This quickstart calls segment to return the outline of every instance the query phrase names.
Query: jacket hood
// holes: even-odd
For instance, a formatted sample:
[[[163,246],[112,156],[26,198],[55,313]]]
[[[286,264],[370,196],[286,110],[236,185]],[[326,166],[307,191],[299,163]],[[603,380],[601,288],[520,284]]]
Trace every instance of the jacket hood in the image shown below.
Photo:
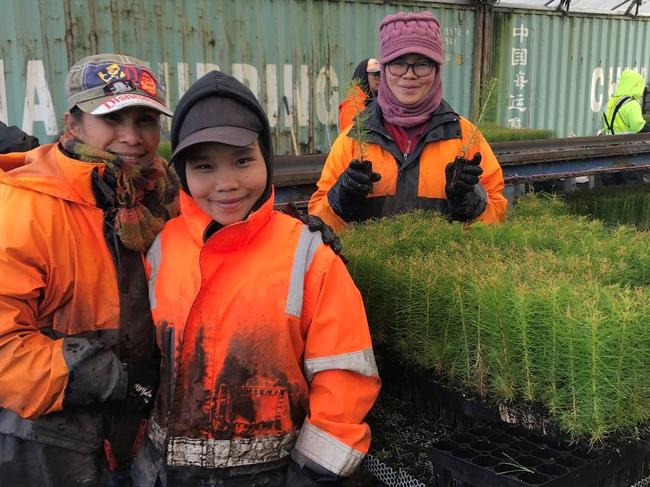
[[[624,70],[621,75],[617,84],[615,96],[630,96],[640,101],[645,89],[645,80],[640,74],[632,70]]]
[[[96,170],[102,175],[105,165],[80,162],[68,157],[60,151],[57,144],[46,144],[30,151],[21,153],[0,154],[0,184],[29,190],[72,202],[94,206],[96,203],[91,184],[92,172]]]
[[[181,98],[176,107],[172,121],[171,134],[171,146],[172,154],[180,142],[179,137],[180,129],[186,116],[192,107],[197,101],[207,97],[219,96],[231,98],[249,108],[259,119],[263,128],[258,139],[263,148],[263,152],[268,155],[265,159],[267,171],[267,181],[264,193],[253,207],[253,211],[259,208],[271,195],[273,159],[270,126],[266,115],[259,102],[251,91],[243,84],[231,75],[216,70],[208,73],[195,82]],[[174,161],[175,168],[186,189],[184,161]]]

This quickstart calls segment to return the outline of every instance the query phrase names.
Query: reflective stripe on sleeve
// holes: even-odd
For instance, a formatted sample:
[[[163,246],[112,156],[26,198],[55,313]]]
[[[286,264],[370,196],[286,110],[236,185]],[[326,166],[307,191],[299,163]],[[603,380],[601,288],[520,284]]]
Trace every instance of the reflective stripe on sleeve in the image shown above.
[[[158,271],[160,265],[162,249],[161,248],[161,237],[159,233],[156,237],[147,254],[147,259],[150,265],[149,288],[149,296],[150,306],[152,309],[156,308],[155,285]]]
[[[324,467],[337,475],[344,477],[350,476],[357,468],[365,455],[349,446],[317,427],[305,422],[302,427],[295,446],[295,451]]]
[[[312,261],[317,248],[322,244],[322,240],[320,232],[311,232],[307,226],[303,226],[296,248],[291,273],[289,288],[285,310],[287,314],[300,318],[302,313],[304,281],[304,276]]]
[[[368,348],[363,350],[359,351],[340,354],[323,357],[307,359],[304,360],[304,373],[308,383],[311,383],[313,377],[317,372],[335,369],[352,371],[365,376],[378,376],[378,372],[372,348]]]
[[[192,466],[206,468],[222,468],[249,465],[280,460],[288,456],[295,445],[298,431],[292,431],[287,433],[273,436],[256,436],[247,438],[235,437],[229,440],[219,440],[210,438],[168,437],[167,460],[168,466]],[[149,426],[148,435],[158,451],[164,451],[164,447],[167,431],[152,420]]]

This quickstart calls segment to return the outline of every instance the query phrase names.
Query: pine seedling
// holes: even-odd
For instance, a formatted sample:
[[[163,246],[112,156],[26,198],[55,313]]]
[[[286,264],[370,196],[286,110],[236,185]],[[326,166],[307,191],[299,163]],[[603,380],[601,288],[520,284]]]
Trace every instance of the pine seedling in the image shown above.
[[[352,99],[354,110],[354,122],[348,134],[354,141],[358,152],[357,160],[363,164],[366,172],[370,176],[372,173],[372,163],[366,160],[367,144],[370,140],[370,130],[366,124],[371,113],[366,109],[362,94],[363,92],[359,79],[352,79],[347,90],[347,96]]]
[[[496,90],[497,82],[497,78],[491,78],[483,87],[480,98],[483,103],[482,104],[478,117],[467,141],[467,142],[461,145],[459,156],[455,159],[460,163],[454,165],[454,169],[451,178],[450,187],[454,187],[456,184],[464,167],[468,161],[468,152],[473,145],[479,131],[478,126],[479,126]]]
[[[463,158],[467,158],[467,152],[469,151],[473,144],[479,131],[478,127],[479,127],[488,109],[493,101],[493,97],[496,92],[498,84],[497,78],[491,78],[484,83],[480,91],[480,99],[482,103],[480,108],[478,117],[476,121],[467,143],[461,146],[461,155]]]
[[[342,237],[350,251],[351,271],[365,299],[373,333],[398,358],[414,366],[443,375],[455,385],[499,401],[544,404],[563,430],[574,436],[588,435],[593,441],[601,441],[613,432],[633,430],[650,417],[650,362],[646,359],[650,349],[650,277],[642,268],[650,268],[650,236],[627,227],[613,228],[571,213],[558,197],[530,195],[518,200],[510,220],[500,225],[477,225],[464,230],[460,224],[447,224],[444,218],[418,212],[351,227]]]
[[[363,92],[359,79],[352,79],[346,91],[348,98],[351,98],[354,109],[354,122],[348,135],[355,141],[358,152],[358,160],[362,162],[366,159],[367,146],[370,136],[370,131],[366,123],[370,114],[366,109],[364,101]]]

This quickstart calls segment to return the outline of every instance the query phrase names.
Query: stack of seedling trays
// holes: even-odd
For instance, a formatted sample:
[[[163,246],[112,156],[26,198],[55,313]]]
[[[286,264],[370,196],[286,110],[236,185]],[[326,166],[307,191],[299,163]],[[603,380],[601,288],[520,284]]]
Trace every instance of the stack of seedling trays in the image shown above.
[[[552,196],[529,195],[519,199],[507,222],[497,225],[449,223],[437,215],[419,212],[352,227],[342,235],[349,268],[365,300],[374,341],[386,363],[381,369],[385,390],[413,396],[408,399],[441,415],[446,405],[434,404],[440,398],[450,406],[449,411],[467,413],[468,421],[452,421],[460,432],[476,436],[470,443],[487,441],[487,436],[474,431],[477,426],[494,429],[493,434],[511,435],[514,440],[538,441],[532,451],[514,450],[515,457],[534,457],[530,451],[561,453],[537,465],[520,463],[520,471],[500,472],[495,457],[452,438],[436,438],[442,447],[430,449],[436,475],[448,474],[451,482],[464,482],[468,486],[530,485],[627,486],[645,474],[647,460],[645,434],[650,413],[650,235],[631,226],[610,226],[574,212],[564,201]],[[528,439],[494,424],[494,420],[515,423],[537,433]],[[483,471],[489,481],[461,476],[473,468]],[[562,465],[559,457],[576,458],[583,454],[581,465]],[[571,444],[574,449],[558,450],[550,446]],[[439,487],[445,487],[445,478],[438,478]]]

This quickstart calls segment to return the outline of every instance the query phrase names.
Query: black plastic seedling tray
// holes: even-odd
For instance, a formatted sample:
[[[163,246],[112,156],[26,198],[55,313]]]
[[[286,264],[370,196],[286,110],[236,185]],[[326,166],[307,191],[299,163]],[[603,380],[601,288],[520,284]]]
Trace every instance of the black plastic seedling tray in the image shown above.
[[[434,442],[430,452],[430,458],[436,472],[437,487],[522,487],[526,486],[547,487],[627,487],[643,476],[647,469],[648,451],[647,443],[639,441],[626,441],[615,447],[593,448],[531,433],[526,430],[502,423],[451,434],[449,438]]]

